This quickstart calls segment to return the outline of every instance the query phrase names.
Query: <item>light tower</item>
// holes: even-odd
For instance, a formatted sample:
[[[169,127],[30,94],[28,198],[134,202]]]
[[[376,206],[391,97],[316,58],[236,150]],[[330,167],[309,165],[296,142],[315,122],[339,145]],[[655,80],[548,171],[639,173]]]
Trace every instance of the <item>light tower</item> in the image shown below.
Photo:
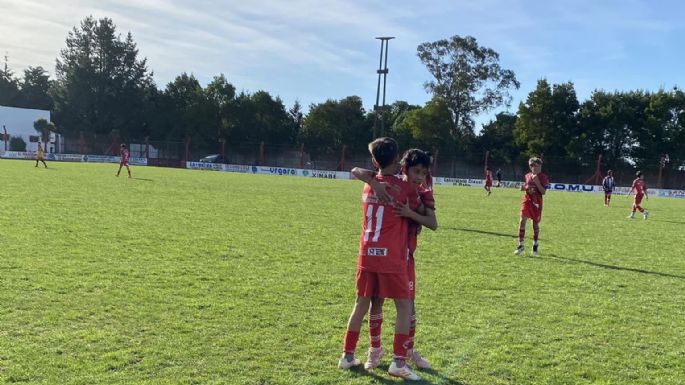
[[[394,39],[394,37],[377,37],[375,38],[381,41],[381,49],[380,54],[379,69],[377,70],[378,78],[376,101],[374,107],[374,116],[375,114],[373,133],[374,138],[385,135],[384,117],[388,106],[385,105],[387,76],[389,71],[387,67],[387,62],[388,46],[389,40]],[[381,86],[381,77],[383,80],[383,86],[382,103],[379,106]]]

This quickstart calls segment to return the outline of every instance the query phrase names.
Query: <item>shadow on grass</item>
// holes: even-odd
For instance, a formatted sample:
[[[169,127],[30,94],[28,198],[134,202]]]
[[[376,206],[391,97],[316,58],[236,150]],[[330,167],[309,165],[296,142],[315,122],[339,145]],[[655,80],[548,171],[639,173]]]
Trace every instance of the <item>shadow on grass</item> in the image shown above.
[[[414,370],[414,373],[421,377],[420,381],[405,381],[405,383],[434,385],[432,384],[460,385],[467,385],[466,383],[456,380],[451,379],[443,375],[438,371],[434,369],[426,369],[424,370]],[[382,365],[373,370],[365,370],[361,364],[358,368],[350,369],[352,373],[373,378],[375,383],[386,384],[398,384],[398,378],[392,377],[387,373],[388,367],[387,365]],[[422,376],[426,373],[438,378],[434,382]]]
[[[496,236],[517,239],[517,235],[512,233],[504,234],[506,233],[500,233],[481,230],[475,229],[462,228],[448,227],[443,227],[440,229],[445,230],[450,230],[468,232],[476,233],[480,234]]]
[[[685,225],[685,222],[679,221],[666,220],[658,219],[649,219],[649,221],[658,222],[672,223],[675,224]]]
[[[152,182],[155,180],[143,178],[133,177],[130,179],[144,181]]]
[[[660,276],[664,277],[673,278],[685,279],[685,276],[681,275],[666,273],[652,271],[634,268],[604,264],[596,262],[573,258],[565,257],[558,256],[554,254],[550,254],[546,255],[541,255],[537,257],[528,257],[531,258],[543,258],[561,260],[585,264],[597,267],[613,270],[627,271],[639,273],[644,274]]]

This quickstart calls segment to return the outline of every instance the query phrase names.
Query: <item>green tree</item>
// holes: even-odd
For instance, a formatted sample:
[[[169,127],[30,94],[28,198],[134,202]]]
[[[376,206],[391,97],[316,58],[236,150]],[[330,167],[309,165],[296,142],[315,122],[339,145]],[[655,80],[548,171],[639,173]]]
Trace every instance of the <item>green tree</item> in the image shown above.
[[[668,166],[681,165],[684,158],[683,142],[685,144],[685,96],[680,89],[669,91],[660,90],[649,95],[645,107],[645,123],[640,129],[634,131],[635,138],[637,145],[632,148],[631,155],[636,161],[639,167],[656,167],[662,155],[668,154],[671,161]]]
[[[5,58],[4,68],[0,70],[0,105],[14,107],[20,106],[21,102],[21,96],[19,88],[19,83],[14,74],[8,67],[7,59]]]
[[[149,88],[154,87],[151,75],[147,70],[146,59],[138,60],[138,50],[130,32],[122,39],[111,19],[105,18],[96,20],[91,16],[82,21],[79,28],[74,28],[68,35],[65,47],[57,60],[56,71],[57,82],[54,93],[55,106],[54,117],[56,123],[66,131],[83,131],[101,134],[107,134],[116,129],[124,136],[140,136],[146,131],[145,100]]]
[[[26,146],[27,148],[26,142],[20,137],[10,137],[9,144],[9,150],[12,151],[19,151],[23,152],[26,151]]]
[[[452,128],[452,116],[447,104],[442,98],[434,98],[422,108],[409,110],[405,113],[404,118],[396,124],[395,131],[401,148],[405,148],[415,147],[430,151],[439,150],[442,155],[455,155],[455,147],[443,138],[449,135]]]
[[[495,119],[484,125],[476,140],[476,153],[481,154],[486,151],[490,151],[491,161],[496,164],[514,164],[518,162],[521,152],[514,140],[514,132],[517,116],[513,114],[503,112],[497,114]]]
[[[28,67],[24,72],[24,76],[19,85],[20,87],[23,107],[44,110],[52,110],[54,103],[52,98],[49,93],[51,86],[51,82],[47,73],[42,67],[38,66],[39,67]]]
[[[35,121],[33,125],[35,130],[40,133],[41,141],[47,142],[49,138],[50,132],[54,132],[56,130],[55,125],[51,122],[47,121],[46,119],[40,118]]]
[[[306,150],[314,155],[325,153],[331,154],[340,152],[342,145],[347,145],[351,153],[362,153],[366,151],[366,145],[371,141],[373,120],[367,119],[361,100],[358,96],[350,96],[339,101],[330,99],[323,103],[310,105],[310,111],[304,119],[298,140],[305,145]]]
[[[518,146],[521,147],[525,156],[538,156],[544,154],[547,163],[551,163],[557,166],[569,166],[578,164],[578,160],[573,155],[581,150],[571,146],[578,144],[574,139],[579,133],[578,129],[577,116],[579,105],[572,82],[551,85],[544,79],[538,81],[536,89],[529,94],[525,103],[519,104],[518,117],[515,124],[514,138]]]
[[[474,136],[474,116],[510,102],[512,98],[507,91],[512,87],[518,89],[520,85],[513,71],[502,68],[499,63],[499,54],[492,49],[480,46],[474,37],[469,36],[463,37],[456,35],[450,38],[421,44],[417,49],[418,56],[434,79],[425,83],[426,90],[445,101],[451,113],[453,125],[451,135],[453,141],[461,150],[465,150]]]

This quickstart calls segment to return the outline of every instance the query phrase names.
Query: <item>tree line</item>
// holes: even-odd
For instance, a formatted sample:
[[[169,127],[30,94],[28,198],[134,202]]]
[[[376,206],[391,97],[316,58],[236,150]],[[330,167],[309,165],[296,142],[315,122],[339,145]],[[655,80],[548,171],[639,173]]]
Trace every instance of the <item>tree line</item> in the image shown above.
[[[384,120],[385,134],[395,137],[403,148],[416,147],[437,151],[444,156],[461,158],[473,162],[482,161],[485,152],[490,151],[493,163],[514,164],[532,155],[544,155],[546,162],[570,171],[587,169],[601,153],[608,167],[653,164],[666,153],[670,158],[669,167],[678,167],[685,160],[685,96],[680,89],[649,91],[608,92],[597,89],[588,100],[579,102],[573,83],[551,84],[542,78],[514,113],[500,113],[476,133],[475,116],[511,103],[509,91],[520,86],[513,71],[500,66],[498,53],[477,43],[476,38],[457,36],[417,46],[417,56],[432,77],[423,85],[432,98],[423,106],[397,101],[385,109],[366,111],[360,97],[354,96],[310,104],[306,114],[297,100],[291,107],[266,91],[240,91],[221,73],[204,87],[192,74],[182,73],[161,89],[156,85],[145,58],[141,58],[130,31],[122,38],[111,19],[88,17],[70,31],[56,61],[54,80],[40,67],[28,67],[20,78],[5,66],[0,72],[0,105],[51,110],[56,130],[66,135],[76,135],[81,132],[99,135],[117,135],[126,140],[149,139],[180,142],[190,138],[194,148],[215,149],[220,138],[231,144],[262,142],[294,148],[302,144],[313,157],[339,152],[344,144],[350,151],[363,153],[380,119]]]

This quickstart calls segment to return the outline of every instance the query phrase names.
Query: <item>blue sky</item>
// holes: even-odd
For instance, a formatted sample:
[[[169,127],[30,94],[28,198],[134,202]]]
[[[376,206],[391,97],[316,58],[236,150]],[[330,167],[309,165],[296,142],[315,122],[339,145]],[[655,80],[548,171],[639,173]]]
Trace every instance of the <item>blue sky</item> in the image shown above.
[[[580,100],[586,99],[594,89],[617,90],[670,88],[684,83],[682,38],[685,34],[685,3],[676,1],[610,0],[541,1],[493,0],[426,0],[422,1],[334,0],[227,0],[223,1],[151,0],[82,0],[45,2],[33,0],[0,0],[0,53],[8,53],[10,67],[18,74],[27,66],[42,65],[53,75],[55,61],[70,29],[88,15],[112,18],[122,34],[131,31],[160,88],[182,72],[192,73],[204,84],[221,72],[240,90],[251,91],[264,90],[281,97],[288,108],[298,99],[303,106],[357,94],[369,110],[375,101],[379,47],[376,36],[395,36],[389,47],[387,102],[402,100],[423,105],[429,98],[422,85],[431,77],[416,56],[416,45],[456,35],[473,35],[482,44],[499,52],[502,66],[514,70],[522,88],[513,92],[514,99],[511,110],[533,89],[538,79],[545,78],[555,83],[573,80]],[[477,118],[482,123],[492,117],[491,113]]]

